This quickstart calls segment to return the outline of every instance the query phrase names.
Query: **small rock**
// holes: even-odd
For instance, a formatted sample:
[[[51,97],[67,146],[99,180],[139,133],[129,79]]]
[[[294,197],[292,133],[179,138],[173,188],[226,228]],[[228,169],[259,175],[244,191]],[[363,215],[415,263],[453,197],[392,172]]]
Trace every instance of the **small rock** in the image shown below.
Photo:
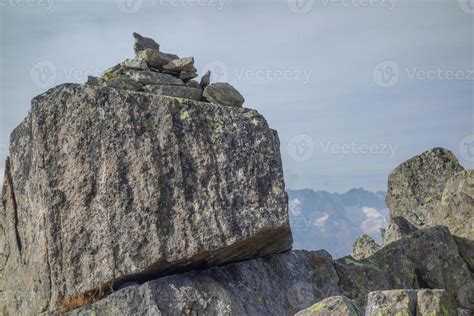
[[[96,86],[100,86],[100,82],[98,78],[94,76],[88,76],[88,78],[86,82],[87,85]]]
[[[143,89],[143,85],[127,76],[121,75],[119,76],[106,81],[106,85],[113,88],[126,90],[135,91],[142,91]]]
[[[369,257],[372,255],[381,248],[371,237],[365,234],[364,234],[357,239],[353,245],[352,250],[352,257],[357,260],[361,260]]]
[[[436,289],[434,290],[428,289],[417,290],[417,300],[416,315],[420,316],[445,315],[455,315],[455,311],[454,307],[449,300],[446,294],[446,291],[442,289]]]
[[[383,238],[383,244],[384,246],[390,243],[403,238],[408,237],[412,234],[418,230],[415,226],[410,223],[403,217],[396,216],[390,219],[389,225],[385,231]]]
[[[160,69],[165,65],[169,63],[169,62],[174,59],[172,58],[168,55],[157,50],[151,49],[145,49],[138,54],[138,57],[146,62],[149,67],[152,67]]]
[[[194,66],[194,58],[192,57],[188,57],[184,58],[174,59],[167,64],[162,67],[167,70],[178,71],[189,71],[193,70]]]
[[[211,72],[209,69],[202,77],[200,83],[201,88],[204,89],[210,84],[210,80]]]
[[[180,72],[169,70],[163,69],[161,72],[165,74],[171,75],[178,78],[180,77]]]
[[[189,99],[197,101],[200,101],[202,97],[202,90],[190,87],[173,85],[148,85],[145,87],[145,91],[151,93],[168,96]]]
[[[141,36],[140,34],[133,32],[133,36],[135,39],[134,50],[136,54],[146,49],[153,49],[159,51],[160,47],[158,43],[156,43],[153,39]]]
[[[127,59],[121,63],[122,68],[126,69],[143,70],[147,70],[149,69],[147,63],[143,60],[136,57],[135,58],[129,59]]]
[[[199,89],[201,89],[200,85],[199,84],[196,80],[190,80],[188,81],[184,84],[188,87]]]
[[[417,291],[413,290],[390,290],[386,291],[380,291],[370,292],[368,295],[365,316],[394,315],[414,316],[416,309],[416,301]]]
[[[181,71],[180,75],[179,73],[179,78],[183,80],[183,81],[187,81],[192,79],[198,76],[197,72],[193,71],[187,72],[189,71]]]
[[[295,314],[295,316],[331,316],[335,315],[342,316],[357,316],[361,315],[359,310],[353,301],[348,298],[344,296],[334,296],[326,298],[310,307]]]
[[[149,71],[143,71],[130,70],[128,73],[132,79],[136,80],[144,85],[154,84],[175,85],[184,85],[183,81],[170,75],[166,74]]]
[[[244,99],[242,95],[231,85],[227,83],[215,83],[207,86],[204,91],[203,95],[205,99],[209,102],[216,104],[224,105],[227,106],[240,107],[244,104]]]

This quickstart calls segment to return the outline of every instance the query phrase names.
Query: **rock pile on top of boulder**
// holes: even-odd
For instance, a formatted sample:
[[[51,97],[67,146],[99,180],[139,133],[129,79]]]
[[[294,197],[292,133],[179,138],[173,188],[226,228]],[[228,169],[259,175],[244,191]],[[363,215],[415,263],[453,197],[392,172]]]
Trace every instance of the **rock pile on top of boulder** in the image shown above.
[[[92,77],[88,78],[87,84],[97,86],[105,86],[125,90],[146,92],[166,96],[176,97],[198,101],[209,102],[226,106],[242,107],[244,101],[242,95],[231,85],[227,83],[210,83],[210,71],[203,75],[200,82],[194,80],[198,75],[197,70],[194,65],[194,57],[181,58],[176,55],[160,51],[160,45],[150,38],[144,37],[137,33],[133,33],[135,41],[134,47],[135,57],[126,60],[106,70],[100,78]]]

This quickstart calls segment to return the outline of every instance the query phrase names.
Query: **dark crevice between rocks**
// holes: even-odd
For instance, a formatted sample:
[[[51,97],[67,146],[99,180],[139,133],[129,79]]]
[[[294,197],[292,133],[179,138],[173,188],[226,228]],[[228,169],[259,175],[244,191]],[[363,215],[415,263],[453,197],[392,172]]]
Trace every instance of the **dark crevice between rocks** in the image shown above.
[[[415,269],[415,276],[418,284],[418,288],[423,289],[430,289],[433,287],[430,287],[423,277],[424,273],[418,269]]]
[[[6,170],[5,174],[7,186],[8,186],[10,191],[9,194],[11,199],[13,211],[13,222],[15,234],[16,241],[20,257],[21,259],[22,257],[22,244],[20,236],[18,227],[19,223],[18,216],[17,203],[13,186],[13,180],[11,172],[10,159],[11,158],[7,157],[5,165],[5,170]],[[4,192],[4,196],[9,192]]]
[[[72,297],[59,299],[56,306],[61,314],[96,302],[108,296],[114,292],[131,285],[141,284],[158,279],[162,277],[189,272],[193,270],[203,270],[212,267],[219,266],[246,261],[271,254],[282,253],[291,249],[291,244],[281,247],[281,240],[288,239],[284,236],[291,233],[290,226],[280,226],[280,227],[262,232],[255,236],[242,241],[237,242],[224,248],[211,253],[210,251],[204,251],[189,258],[173,262],[159,261],[139,273],[122,276],[116,279],[110,281],[97,288]],[[273,246],[278,248],[276,249],[269,245],[269,241],[273,241]]]

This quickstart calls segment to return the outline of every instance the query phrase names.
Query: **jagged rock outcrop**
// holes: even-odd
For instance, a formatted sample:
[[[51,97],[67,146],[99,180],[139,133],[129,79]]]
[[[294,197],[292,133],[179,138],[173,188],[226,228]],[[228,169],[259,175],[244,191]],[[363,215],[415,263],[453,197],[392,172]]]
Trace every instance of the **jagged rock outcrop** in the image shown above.
[[[466,264],[459,252],[456,244],[447,227],[439,226],[414,232],[410,238],[406,238],[395,241],[384,247],[368,258],[356,262],[350,257],[341,258],[335,261],[335,266],[339,276],[342,294],[357,301],[359,306],[364,306],[366,295],[372,291],[403,288],[410,289],[428,288],[433,289],[445,289],[449,298],[453,305],[462,306],[458,298],[459,293],[464,291],[463,288],[472,281],[473,277]]]
[[[304,310],[297,313],[296,316],[331,316],[335,315],[342,316],[360,316],[361,314],[358,308],[353,301],[348,298],[344,296],[334,296],[325,299]]]
[[[65,83],[33,99],[29,116],[13,131],[3,193],[4,209],[0,216],[1,253],[0,314],[32,314],[54,309],[65,310],[79,306],[104,296],[127,282],[152,278],[193,268],[201,268],[283,252],[290,249],[292,243],[277,135],[256,111],[242,108],[217,106],[212,104],[116,89]]]
[[[358,260],[364,259],[371,256],[372,255],[381,248],[370,236],[364,234],[364,235],[360,236],[355,242],[352,249],[352,257]]]
[[[389,208],[391,217],[402,216],[418,228],[439,225],[443,224],[440,218],[440,213],[435,211],[440,204],[447,181],[457,173],[464,170],[454,155],[448,150],[441,148],[434,148],[414,157],[400,165],[390,173],[388,181],[388,189],[386,201]]]
[[[397,216],[391,218],[388,226],[384,233],[383,240],[383,245],[386,245],[394,241],[398,240],[402,238],[409,237],[418,230],[418,229],[404,218]]]
[[[124,315],[184,315],[292,315],[301,310],[326,297],[337,295],[341,292],[337,285],[339,280],[329,255],[324,252],[293,251],[286,253],[213,268],[202,271],[195,271],[166,277],[148,282],[141,285],[132,285],[114,293],[103,300],[70,313],[67,315],[115,315],[119,314]]]

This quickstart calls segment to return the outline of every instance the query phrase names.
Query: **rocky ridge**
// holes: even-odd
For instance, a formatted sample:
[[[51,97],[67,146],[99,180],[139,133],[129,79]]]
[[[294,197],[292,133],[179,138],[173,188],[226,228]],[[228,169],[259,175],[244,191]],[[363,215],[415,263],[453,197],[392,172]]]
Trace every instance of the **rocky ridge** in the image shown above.
[[[244,99],[228,84],[209,85],[209,73],[191,91],[187,85],[195,76],[194,59],[163,53],[155,40],[134,33],[136,56],[105,72],[101,78],[91,78],[86,85],[66,84],[58,86],[33,99],[30,113],[11,135],[10,153],[6,164],[0,218],[0,313],[7,315],[200,315],[330,315],[336,313],[343,315],[469,315],[474,309],[473,172],[463,170],[452,153],[444,149],[433,149],[402,164],[389,176],[387,202],[391,207],[392,221],[385,234],[384,246],[380,248],[369,236],[362,236],[355,245],[353,255],[334,260],[326,251],[293,251],[288,215],[288,199],[285,189],[277,134],[257,111],[241,107]]]

